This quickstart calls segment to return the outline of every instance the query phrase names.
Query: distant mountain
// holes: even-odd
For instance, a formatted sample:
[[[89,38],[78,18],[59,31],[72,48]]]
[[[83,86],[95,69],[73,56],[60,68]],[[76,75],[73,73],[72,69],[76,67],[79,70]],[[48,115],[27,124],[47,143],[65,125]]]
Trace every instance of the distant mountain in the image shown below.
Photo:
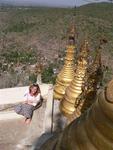
[[[23,0],[16,0],[18,1],[12,0],[13,1],[9,0],[0,0],[0,5],[5,6],[9,5],[10,6],[35,6],[33,7],[40,6],[55,7],[62,7],[60,8],[65,7],[73,7],[74,3],[73,2],[72,4],[73,0],[71,0],[71,3],[67,1],[67,2],[64,3],[63,1],[58,1],[60,2],[54,1],[55,2],[52,1],[48,2],[50,1],[45,1],[45,2],[40,0],[36,1],[38,0],[31,1],[33,0],[29,1]]]
[[[104,2],[100,3],[92,3],[85,5],[79,7],[78,9],[78,13],[83,14],[86,16],[98,18],[108,20],[110,19],[110,21],[113,20],[111,17],[112,15],[113,17],[113,3],[109,3]]]
[[[16,1],[18,2],[14,1],[7,1],[1,0],[0,2],[0,6],[6,6],[4,7],[9,6],[35,6],[37,5],[30,2],[27,2],[27,3],[20,1],[22,2]],[[38,6],[44,5],[39,3],[38,3],[37,7]]]

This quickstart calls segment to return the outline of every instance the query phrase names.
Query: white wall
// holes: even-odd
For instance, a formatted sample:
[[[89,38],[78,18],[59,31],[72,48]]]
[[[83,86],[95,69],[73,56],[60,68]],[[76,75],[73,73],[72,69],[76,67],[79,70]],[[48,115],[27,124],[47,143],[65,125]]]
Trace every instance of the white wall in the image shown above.
[[[23,98],[25,92],[28,88],[28,86],[24,86],[26,87],[20,87],[10,88],[0,89],[0,105],[3,104],[11,104],[20,102],[24,99]],[[51,86],[50,84],[43,84],[39,85],[40,87],[42,96],[46,97],[46,96],[48,93],[48,91]]]

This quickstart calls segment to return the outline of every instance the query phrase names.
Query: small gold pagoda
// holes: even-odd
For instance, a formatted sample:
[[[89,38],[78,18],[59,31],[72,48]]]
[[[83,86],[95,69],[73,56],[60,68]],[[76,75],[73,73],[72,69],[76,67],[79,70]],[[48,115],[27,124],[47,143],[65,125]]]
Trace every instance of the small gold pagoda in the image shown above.
[[[103,75],[101,60],[101,49],[99,49],[101,48],[97,49],[95,58],[92,64],[88,67],[87,72],[87,78],[85,82],[85,84],[83,88],[83,92],[75,112],[75,116],[79,117],[81,114],[82,113],[83,113],[93,104],[95,100],[97,95],[97,91],[100,87],[101,81],[102,83]]]
[[[69,86],[70,82],[73,80],[75,72],[74,74],[74,61],[75,45],[75,26],[73,25],[69,33],[68,40],[68,44],[66,54],[64,65],[62,69],[58,75],[56,80],[56,84],[55,84],[53,96],[55,100],[56,99],[61,100],[63,97],[65,93],[66,87]]]
[[[81,49],[77,63],[77,66],[74,79],[72,81],[70,84],[71,85],[67,87],[64,97],[60,104],[60,109],[63,114],[67,117],[69,118],[72,117],[76,109],[77,99],[82,92],[82,87],[83,85],[86,72],[86,70],[88,63],[88,51],[89,53],[88,46],[88,42],[85,40],[84,44],[82,45]]]

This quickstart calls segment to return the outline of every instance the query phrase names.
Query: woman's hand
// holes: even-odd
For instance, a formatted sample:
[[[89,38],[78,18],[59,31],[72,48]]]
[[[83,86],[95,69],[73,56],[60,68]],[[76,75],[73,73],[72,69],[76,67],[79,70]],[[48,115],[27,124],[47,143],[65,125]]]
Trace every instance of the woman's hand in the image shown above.
[[[33,101],[27,101],[27,104],[32,105],[33,103]]]
[[[27,104],[29,102],[27,100],[23,102],[23,104]]]

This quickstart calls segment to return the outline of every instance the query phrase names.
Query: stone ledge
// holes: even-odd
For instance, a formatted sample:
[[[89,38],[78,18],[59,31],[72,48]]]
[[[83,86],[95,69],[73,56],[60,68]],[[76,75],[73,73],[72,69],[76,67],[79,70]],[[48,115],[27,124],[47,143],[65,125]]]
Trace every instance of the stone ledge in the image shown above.
[[[11,111],[15,108],[13,107],[19,103],[14,103],[16,104],[4,104],[0,105],[0,113],[5,111],[8,112],[6,111]]]
[[[22,116],[17,114],[13,111],[9,111],[5,112],[0,112],[0,122],[2,120],[6,120],[6,121],[10,119],[21,119],[25,117]]]

